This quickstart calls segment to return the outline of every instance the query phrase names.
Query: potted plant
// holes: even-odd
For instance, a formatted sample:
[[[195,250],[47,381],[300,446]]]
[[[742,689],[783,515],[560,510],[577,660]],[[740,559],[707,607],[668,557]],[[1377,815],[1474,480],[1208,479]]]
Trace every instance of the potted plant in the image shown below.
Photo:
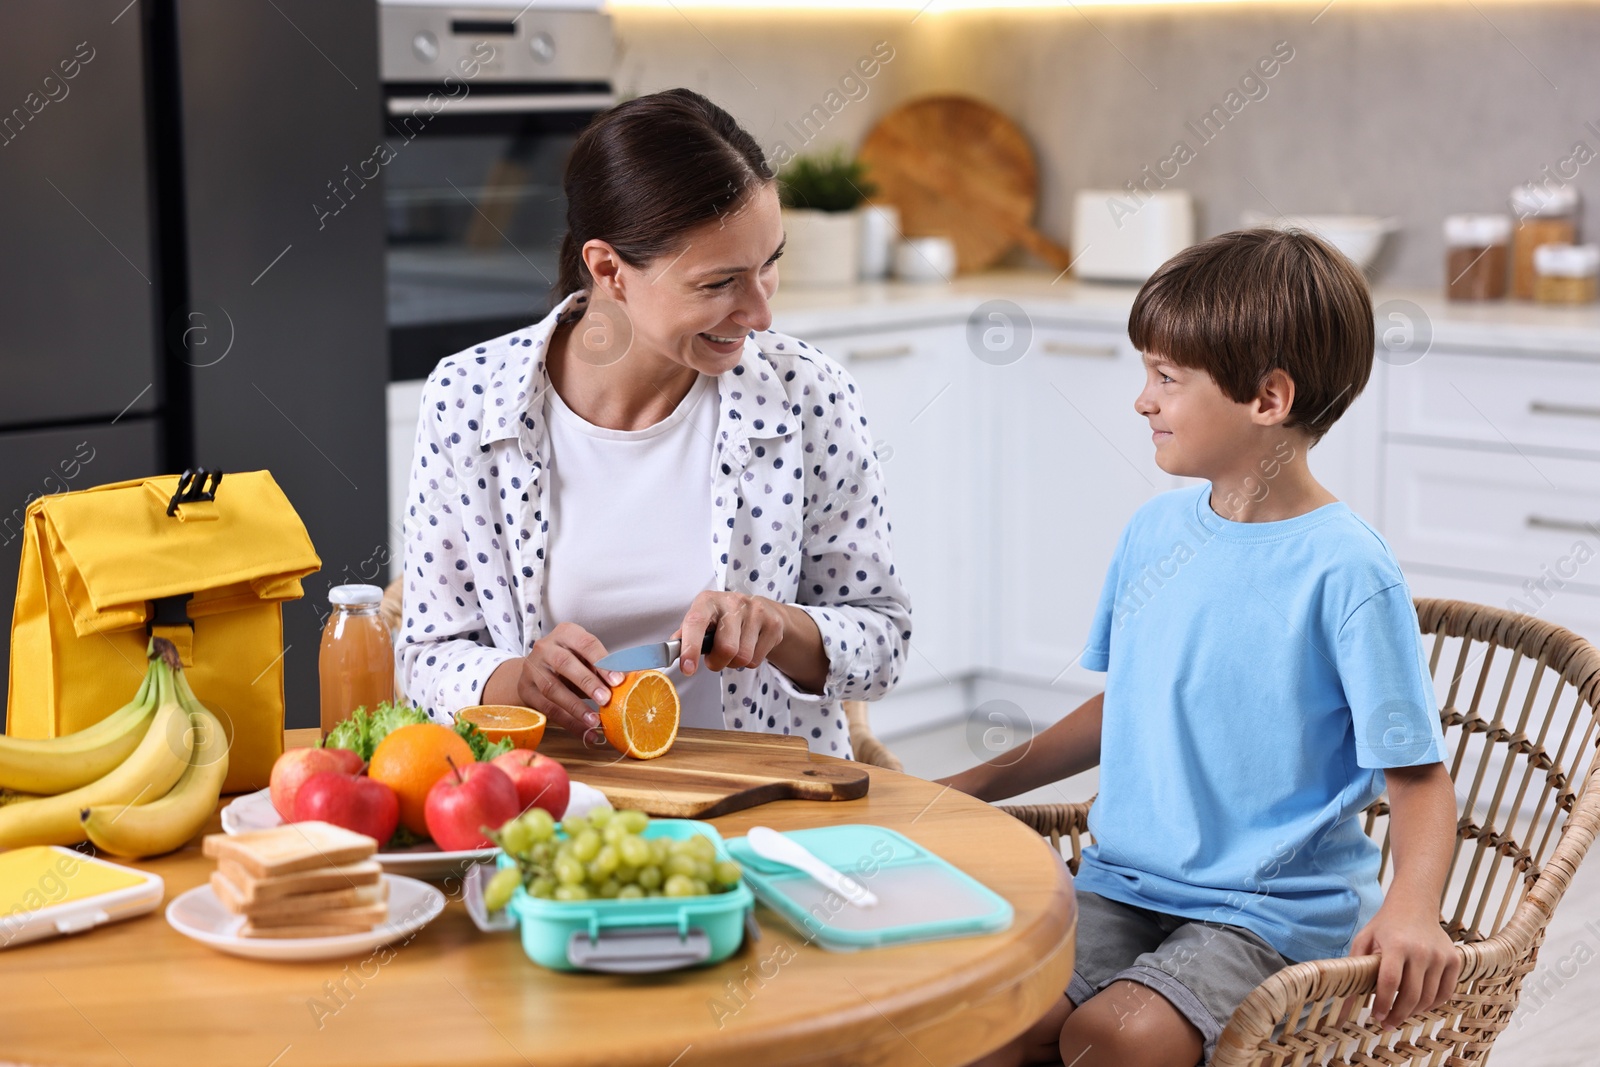
[[[847,155],[841,145],[830,152],[796,156],[779,174],[781,203],[786,242],[781,275],[785,283],[805,285],[846,285],[856,281],[860,252],[862,203],[877,190],[865,177],[865,164]]]

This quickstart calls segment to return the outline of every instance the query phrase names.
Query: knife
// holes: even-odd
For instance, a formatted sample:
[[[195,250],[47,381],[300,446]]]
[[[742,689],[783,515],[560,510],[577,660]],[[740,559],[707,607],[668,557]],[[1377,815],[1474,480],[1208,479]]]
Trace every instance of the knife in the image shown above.
[[[681,640],[674,640],[634,646],[610,653],[595,664],[596,668],[622,672],[650,669],[665,669],[681,656]],[[705,656],[712,650],[715,639],[715,623],[705,631],[700,653]]]

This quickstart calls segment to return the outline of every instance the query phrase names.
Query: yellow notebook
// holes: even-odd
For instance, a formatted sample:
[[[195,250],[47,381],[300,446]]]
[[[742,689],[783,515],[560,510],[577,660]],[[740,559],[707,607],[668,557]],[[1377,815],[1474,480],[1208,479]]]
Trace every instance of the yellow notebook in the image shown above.
[[[104,923],[151,912],[161,904],[165,885],[159,876],[116,864],[60,846],[33,846],[0,853],[0,949],[51,936],[75,933]]]

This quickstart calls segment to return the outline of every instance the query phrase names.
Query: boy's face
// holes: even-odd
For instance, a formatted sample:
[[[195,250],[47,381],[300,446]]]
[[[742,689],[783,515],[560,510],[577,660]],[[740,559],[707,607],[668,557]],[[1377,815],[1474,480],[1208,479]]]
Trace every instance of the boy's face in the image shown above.
[[[1135,401],[1136,412],[1147,418],[1152,432],[1156,463],[1163,471],[1178,476],[1212,479],[1235,468],[1250,449],[1258,427],[1252,416],[1252,404],[1236,402],[1224,394],[1213,378],[1203,370],[1174,365],[1153,352],[1143,354],[1147,382]]]

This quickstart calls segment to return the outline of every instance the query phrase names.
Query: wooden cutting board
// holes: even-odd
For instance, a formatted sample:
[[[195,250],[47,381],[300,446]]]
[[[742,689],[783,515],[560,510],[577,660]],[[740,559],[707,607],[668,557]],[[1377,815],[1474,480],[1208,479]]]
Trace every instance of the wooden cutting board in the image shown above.
[[[1031,226],[1038,197],[1038,173],[1034,155],[1025,133],[1007,116],[982,100],[956,95],[938,95],[913,100],[889,112],[867,135],[858,154],[877,190],[873,200],[897,207],[905,236],[946,235],[955,243],[961,273],[989,268],[1019,241],[1031,252],[1064,271],[1070,263],[1070,253]]]
[[[812,757],[803,737],[705,729],[681,728],[670,751],[654,760],[634,760],[608,747],[586,747],[581,739],[564,731],[548,730],[538,751],[561,761],[573,779],[602,791],[616,808],[638,808],[656,817],[708,818],[782,799],[829,801],[858,799],[868,792],[869,774],[860,764]]]

